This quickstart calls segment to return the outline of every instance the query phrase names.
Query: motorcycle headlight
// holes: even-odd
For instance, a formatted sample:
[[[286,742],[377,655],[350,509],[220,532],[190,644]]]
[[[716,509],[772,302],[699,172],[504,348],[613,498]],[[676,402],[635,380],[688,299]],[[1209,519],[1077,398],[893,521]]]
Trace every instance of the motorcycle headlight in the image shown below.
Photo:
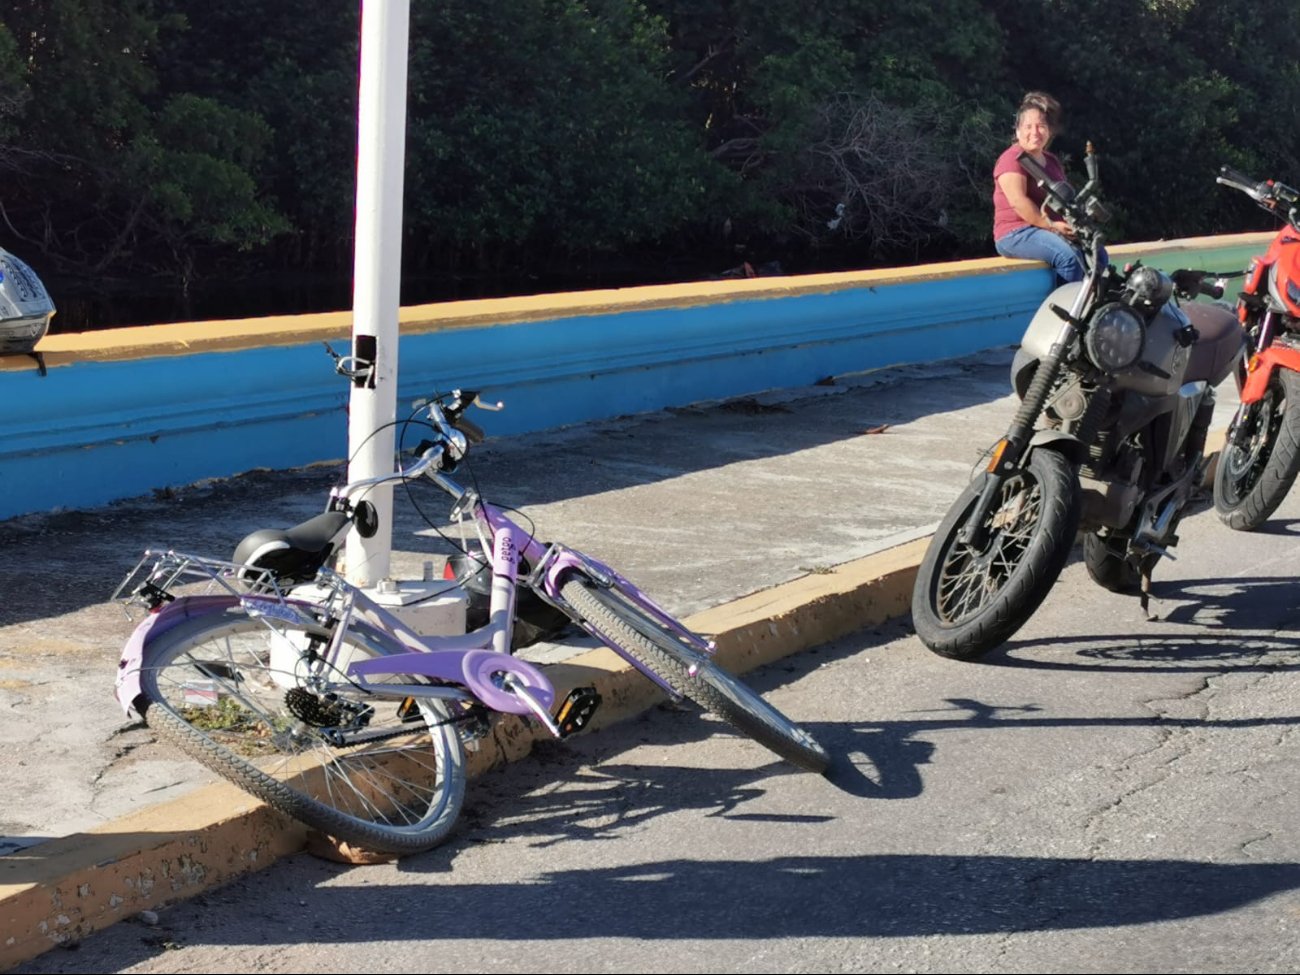
[[[1101,307],[1093,316],[1086,335],[1085,344],[1088,356],[1095,365],[1107,372],[1116,372],[1126,368],[1138,360],[1143,350],[1145,338],[1145,328],[1142,316],[1124,303],[1114,302]]]

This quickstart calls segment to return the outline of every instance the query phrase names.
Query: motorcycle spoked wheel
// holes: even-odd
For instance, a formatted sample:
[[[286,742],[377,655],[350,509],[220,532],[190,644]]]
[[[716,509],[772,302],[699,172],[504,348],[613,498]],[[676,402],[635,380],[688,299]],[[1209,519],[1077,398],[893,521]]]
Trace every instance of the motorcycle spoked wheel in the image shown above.
[[[1269,518],[1285,498],[1300,471],[1300,376],[1287,369],[1277,369],[1263,398],[1242,410],[1236,422],[1245,425],[1240,443],[1234,445],[1235,432],[1224,446],[1217,464],[1214,483],[1215,507],[1222,521],[1234,530],[1247,531],[1255,529]]]
[[[990,475],[984,473],[971,482],[953,505],[934,536],[918,572],[912,603],[913,622],[918,636],[935,654],[970,661],[999,646],[1024,624],[1042,602],[1062,570],[1074,540],[1082,507],[1079,488],[1072,463],[1053,449],[1034,450],[1024,468],[1005,480],[986,520],[987,540],[981,551],[975,551],[957,539]]]

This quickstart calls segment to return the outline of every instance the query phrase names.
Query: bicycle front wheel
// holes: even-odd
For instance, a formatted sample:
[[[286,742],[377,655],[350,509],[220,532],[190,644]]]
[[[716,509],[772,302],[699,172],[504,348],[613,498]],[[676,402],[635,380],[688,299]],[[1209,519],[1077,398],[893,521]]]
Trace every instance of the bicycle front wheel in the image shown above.
[[[642,606],[615,588],[603,588],[578,575],[561,586],[561,596],[602,638],[626,652],[643,668],[661,677],[674,691],[716,715],[783,758],[809,771],[824,772],[830,764],[829,754],[813,736],[716,663],[709,655],[690,645],[649,614]]]
[[[463,804],[466,776],[463,747],[448,706],[439,700],[382,698],[358,689],[345,675],[350,664],[389,652],[362,627],[351,627],[340,651],[329,652],[330,633],[321,627],[253,617],[238,608],[185,622],[160,636],[151,646],[140,678],[144,699],[138,706],[150,727],[203,765],[299,821],[366,849],[407,854],[436,846],[451,832]]]

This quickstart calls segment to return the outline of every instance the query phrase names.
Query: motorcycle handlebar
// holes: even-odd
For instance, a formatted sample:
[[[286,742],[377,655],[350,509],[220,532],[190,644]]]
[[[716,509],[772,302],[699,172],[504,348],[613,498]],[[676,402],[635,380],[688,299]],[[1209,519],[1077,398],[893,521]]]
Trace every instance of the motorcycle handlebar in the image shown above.
[[[1273,209],[1278,202],[1286,206],[1291,206],[1300,201],[1300,192],[1282,183],[1274,181],[1257,181],[1242,172],[1225,165],[1221,167],[1220,175],[1216,178],[1216,182],[1241,191],[1265,207]]]
[[[1052,182],[1049,176],[1040,164],[1030,155],[1026,152],[1021,152],[1018,160],[1022,167],[1031,174],[1034,180],[1042,185],[1050,191]]]
[[[1099,234],[1101,225],[1110,219],[1110,212],[1098,196],[1099,183],[1096,159],[1089,142],[1086,161],[1090,181],[1080,190],[1076,190],[1067,180],[1053,180],[1040,163],[1027,153],[1021,151],[1018,161],[1036,184],[1044,190],[1046,206],[1062,216],[1077,232]]]
[[[1193,298],[1202,295],[1215,299],[1222,298],[1224,293],[1223,276],[1209,271],[1187,269],[1175,270],[1170,276],[1178,293],[1187,298]]]
[[[1225,165],[1221,167],[1219,176],[1216,178],[1216,182],[1237,189],[1258,200],[1262,195],[1266,184],[1255,180],[1249,176],[1229,166]]]
[[[1053,210],[1065,216],[1071,215],[1074,209],[1073,205],[1077,199],[1068,183],[1064,186],[1072,191],[1070,196],[1064,196],[1058,184],[1034,158],[1023,151],[1019,157],[1019,162],[1046,194],[1046,204]]]

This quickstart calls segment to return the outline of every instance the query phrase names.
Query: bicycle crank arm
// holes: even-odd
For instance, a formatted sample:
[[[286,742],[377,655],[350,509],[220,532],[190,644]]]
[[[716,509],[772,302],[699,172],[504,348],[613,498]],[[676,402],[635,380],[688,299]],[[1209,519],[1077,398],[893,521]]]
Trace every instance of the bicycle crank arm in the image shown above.
[[[529,710],[556,738],[563,739],[585,728],[601,702],[601,695],[592,687],[578,687],[570,691],[553,718],[527,685],[507,675],[504,684],[504,688],[523,699]]]
[[[417,697],[450,701],[472,702],[476,699],[462,688],[442,685],[422,685],[402,683],[383,684],[370,682],[359,676],[352,681],[356,687],[368,693],[381,698],[403,699],[409,697]]]
[[[512,674],[506,673],[502,683],[503,689],[522,699],[528,709],[551,733],[556,738],[563,738],[564,734],[560,727],[541,702],[532,692],[531,688]]]

